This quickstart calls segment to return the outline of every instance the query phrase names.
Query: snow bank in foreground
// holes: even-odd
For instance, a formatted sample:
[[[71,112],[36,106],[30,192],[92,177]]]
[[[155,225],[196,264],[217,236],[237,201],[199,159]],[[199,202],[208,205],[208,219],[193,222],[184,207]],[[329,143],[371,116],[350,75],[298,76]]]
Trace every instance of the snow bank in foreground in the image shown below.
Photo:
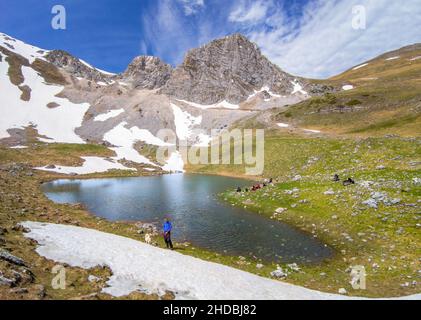
[[[156,293],[162,295],[166,291],[173,291],[178,299],[202,299],[222,300],[226,299],[251,300],[268,299],[272,300],[291,299],[314,299],[318,300],[331,299],[348,299],[347,297],[319,292],[274,280],[264,278],[229,267],[205,261],[175,252],[158,248],[130,239],[89,229],[77,227],[33,222],[24,222],[23,226],[31,230],[26,236],[37,241],[40,245],[36,250],[41,256],[59,263],[65,263],[71,266],[88,269],[97,266],[107,266],[111,269],[113,274],[107,283],[108,287],[102,291],[117,297],[127,295],[134,291],[139,290],[149,293]],[[406,298],[409,299],[420,299],[421,295]]]
[[[101,173],[106,172],[113,169],[120,170],[127,170],[136,171],[135,169],[129,168],[122,165],[122,164],[99,157],[81,157],[84,161],[83,165],[79,167],[59,166],[54,167],[56,168],[39,167],[34,169],[45,171],[54,172],[65,174],[77,174],[79,175],[95,173]]]
[[[111,110],[106,113],[98,115],[94,119],[95,122],[103,122],[116,117],[125,111],[123,110],[125,109],[119,109],[117,110]]]

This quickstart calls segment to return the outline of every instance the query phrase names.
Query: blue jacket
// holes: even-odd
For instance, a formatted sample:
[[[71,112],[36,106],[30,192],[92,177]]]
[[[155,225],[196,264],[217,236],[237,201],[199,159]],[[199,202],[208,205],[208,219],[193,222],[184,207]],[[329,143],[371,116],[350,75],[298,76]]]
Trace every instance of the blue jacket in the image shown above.
[[[171,231],[172,230],[172,226],[171,222],[165,222],[163,227],[163,231],[166,233]]]

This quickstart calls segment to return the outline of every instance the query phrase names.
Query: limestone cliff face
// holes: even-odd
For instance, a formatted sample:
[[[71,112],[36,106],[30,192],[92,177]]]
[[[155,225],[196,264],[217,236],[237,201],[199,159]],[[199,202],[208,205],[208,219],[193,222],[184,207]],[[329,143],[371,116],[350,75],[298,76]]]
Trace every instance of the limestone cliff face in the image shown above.
[[[231,103],[237,104],[244,101],[256,91],[260,91],[263,87],[267,87],[272,93],[280,95],[290,95],[294,89],[293,82],[296,78],[283,71],[267,59],[256,45],[240,34],[235,34],[213,41],[206,45],[188,52],[182,64],[175,69],[167,84],[162,88],[161,92],[173,97],[204,104],[213,104],[225,100]]]
[[[125,81],[131,82],[134,88],[139,89],[148,89],[150,90],[159,88],[165,85],[168,81],[170,77],[173,70],[171,66],[161,61],[159,58],[150,56],[139,56],[134,59],[130,64],[124,73],[123,73],[118,77]]]

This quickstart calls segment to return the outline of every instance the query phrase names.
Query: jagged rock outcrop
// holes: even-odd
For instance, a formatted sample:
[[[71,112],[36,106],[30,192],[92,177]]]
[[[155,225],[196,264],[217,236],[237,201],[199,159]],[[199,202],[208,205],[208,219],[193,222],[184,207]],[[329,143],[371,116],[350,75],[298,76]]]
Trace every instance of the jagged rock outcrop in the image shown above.
[[[119,76],[119,79],[132,83],[133,87],[139,89],[148,89],[150,90],[159,88],[165,85],[168,81],[170,77],[173,70],[171,66],[165,63],[157,57],[147,56],[139,56],[134,59],[130,64],[124,73]]]
[[[213,104],[224,100],[237,104],[244,101],[251,95],[265,87],[269,88],[272,93],[280,95],[290,95],[294,89],[294,82],[296,78],[283,71],[267,59],[256,45],[240,34],[235,34],[212,42],[207,45],[188,51],[183,63],[175,69],[170,79],[161,92],[177,98],[204,104]]]
[[[114,77],[103,73],[93,67],[88,65],[77,58],[74,57],[69,53],[63,50],[54,50],[46,54],[45,58],[51,63],[57,67],[62,68],[73,76],[78,77],[97,82],[108,82]]]

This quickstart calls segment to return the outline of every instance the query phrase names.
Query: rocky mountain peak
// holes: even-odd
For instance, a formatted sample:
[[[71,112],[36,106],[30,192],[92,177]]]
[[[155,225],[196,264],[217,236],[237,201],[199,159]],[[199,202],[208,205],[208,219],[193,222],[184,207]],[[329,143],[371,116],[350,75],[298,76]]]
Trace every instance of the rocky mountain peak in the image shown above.
[[[138,56],[130,63],[128,67],[124,73],[120,75],[120,78],[133,83],[133,87],[141,89],[154,89],[159,88],[165,85],[169,79],[173,70],[171,66],[165,63],[160,59],[156,57],[150,56]]]
[[[294,91],[294,77],[284,72],[278,67],[270,62],[261,52],[257,45],[250,41],[244,36],[240,34],[234,34],[214,41],[199,48],[190,50],[187,54],[182,64],[176,68],[162,92],[176,98],[204,104],[213,104],[224,100],[237,104],[246,100],[249,96],[265,87],[275,94],[288,95]]]
[[[63,69],[72,75],[76,77],[80,77],[89,80],[99,82],[99,81],[106,82],[112,78],[112,76],[103,73],[88,64],[77,58],[73,56],[69,53],[63,50],[54,50],[47,53],[45,57],[49,62],[58,67]]]

